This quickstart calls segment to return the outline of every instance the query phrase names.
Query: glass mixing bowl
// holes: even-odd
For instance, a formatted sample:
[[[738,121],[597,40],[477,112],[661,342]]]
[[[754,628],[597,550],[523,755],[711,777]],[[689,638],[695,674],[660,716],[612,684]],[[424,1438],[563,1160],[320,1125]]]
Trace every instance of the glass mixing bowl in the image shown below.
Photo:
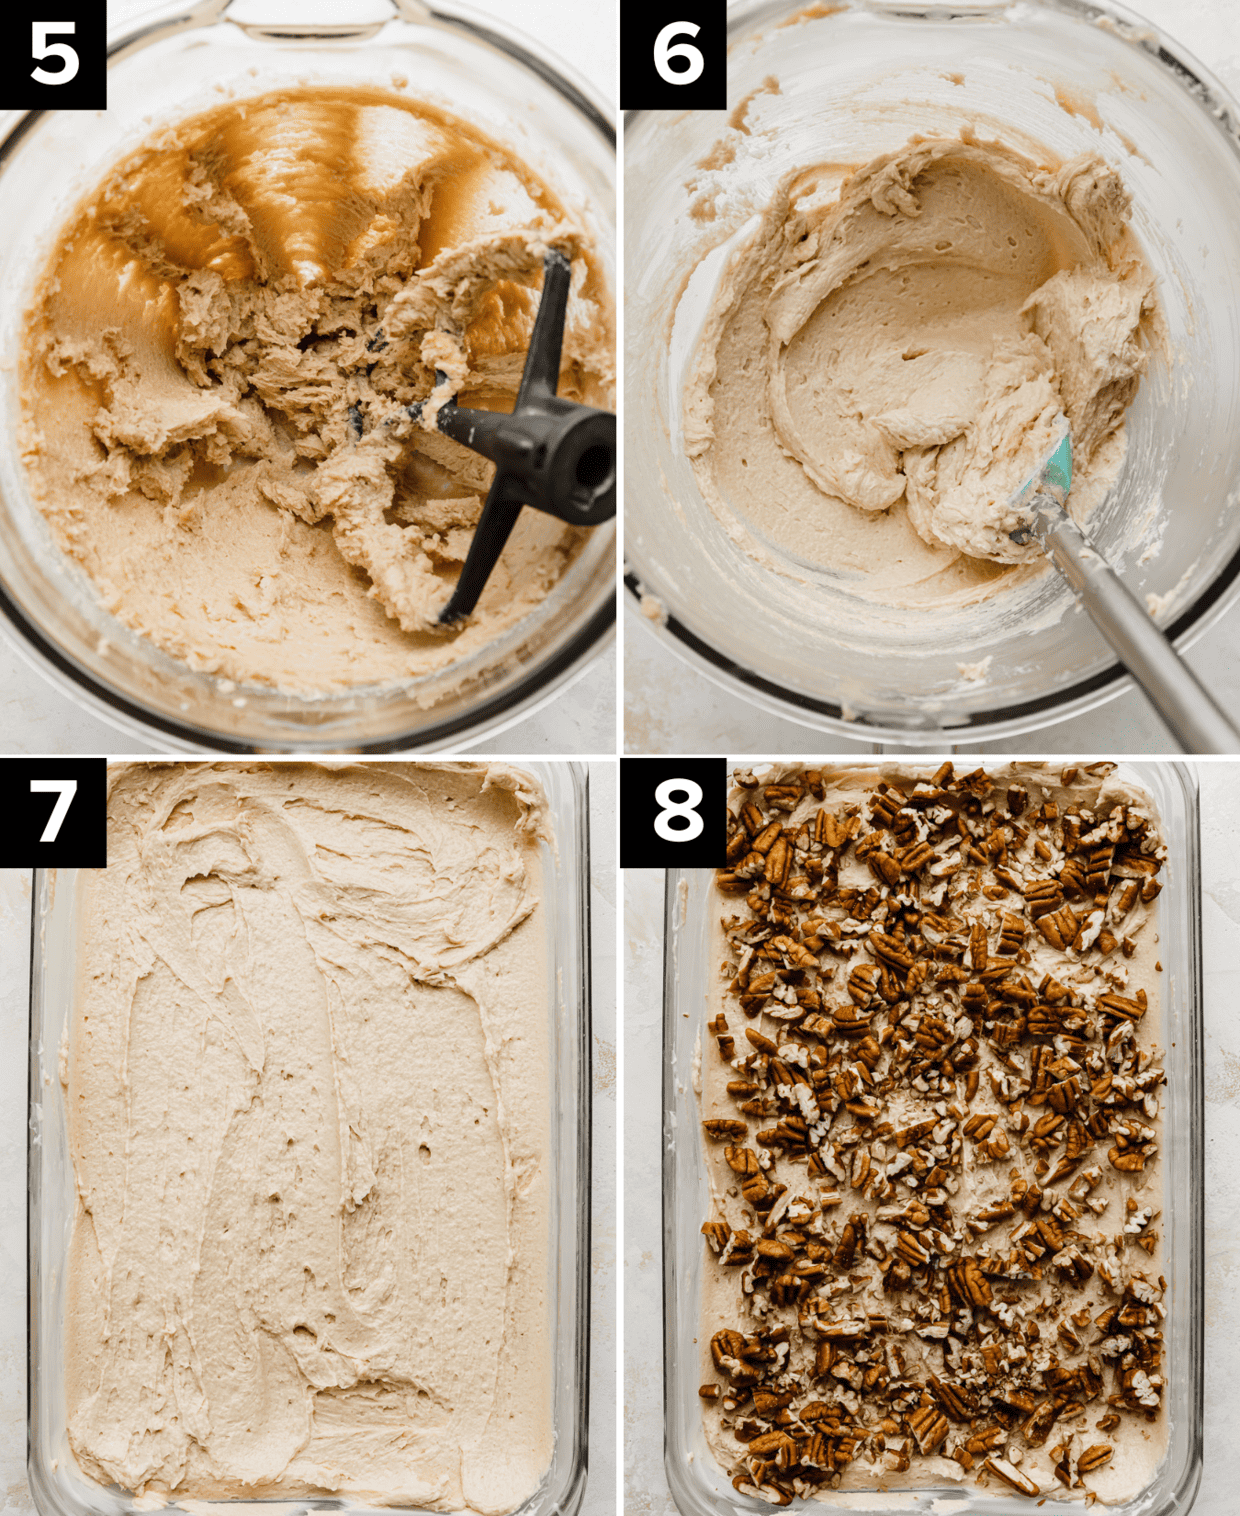
[[[415,0],[363,0],[338,6],[339,21],[307,21],[303,7],[274,0],[201,0],[196,6],[158,5],[110,43],[108,111],[9,113],[0,142],[0,222],[9,230],[0,257],[0,609],[20,649],[78,702],[118,725],[177,750],[431,750],[473,741],[542,705],[614,639],[616,523],[594,529],[563,578],[537,609],[480,652],[439,672],[401,683],[305,697],[221,680],[172,659],[107,613],[85,573],[58,550],[27,489],[17,443],[16,355],[34,274],[73,205],[112,162],[146,138],[155,122],[179,119],[219,102],[221,86],[240,97],[295,83],[384,84],[403,77],[406,95],[441,105],[512,148],[581,217],[593,235],[615,290],[615,129],[605,107],[584,82],[567,76],[503,21]]]
[[[1197,639],[1237,595],[1240,549],[1240,105],[1184,50],[1111,0],[964,0],[949,7],[869,0],[819,7],[751,0],[729,9],[729,100],[734,106],[774,75],[780,93],[763,92],[741,140],[722,112],[634,112],[626,122],[626,578],[632,615],[639,595],[656,634],[688,661],[766,709],[846,736],[928,744],[1018,733],[1090,709],[1131,685],[1107,646],[1054,573],[1037,576],[1032,586],[950,614],[895,609],[865,603],[825,570],[803,562],[761,566],[730,536],[703,500],[681,441],[680,411],[698,335],[724,262],[787,169],[827,161],[857,164],[903,145],[913,134],[950,135],[966,125],[1037,157],[1039,145],[1064,158],[1092,149],[1117,167],[1133,198],[1132,225],[1153,270],[1168,336],[1167,354],[1156,354],[1128,416],[1128,450],[1116,485],[1088,522],[1096,543],[1134,590],[1168,595],[1158,621],[1182,649]],[[725,135],[739,148],[710,221],[691,214],[688,181],[724,185],[725,174],[705,177],[699,164]],[[985,679],[966,680],[958,666],[988,659]]]

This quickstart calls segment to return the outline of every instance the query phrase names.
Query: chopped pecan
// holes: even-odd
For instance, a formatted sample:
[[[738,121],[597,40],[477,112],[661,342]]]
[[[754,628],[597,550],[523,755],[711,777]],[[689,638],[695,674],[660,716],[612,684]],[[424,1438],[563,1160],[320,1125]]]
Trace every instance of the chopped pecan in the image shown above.
[[[870,854],[866,861],[876,877],[888,886],[894,886],[899,882],[902,872],[901,866],[896,857],[882,849],[877,849]]]
[[[746,1176],[759,1173],[758,1157],[750,1148],[731,1145],[725,1149],[725,1158],[730,1168],[736,1173],[742,1176]]]
[[[1001,1480],[1018,1493],[1031,1497],[1041,1494],[1040,1486],[1031,1478],[1006,1460],[992,1455],[986,1462],[985,1467],[998,1476]]]
[[[1110,1016],[1134,1022],[1138,1021],[1145,1015],[1146,1005],[1139,1000],[1112,993],[1099,995],[1096,1003],[1099,1010]]]
[[[908,1416],[909,1427],[923,1456],[928,1456],[936,1451],[948,1435],[950,1428],[947,1419],[932,1402],[927,1402],[910,1412]]]
[[[993,1300],[992,1288],[975,1258],[966,1258],[949,1265],[947,1272],[947,1278],[952,1292],[961,1304],[988,1305]]]
[[[701,1231],[707,1238],[716,1255],[721,1253],[726,1245],[731,1235],[731,1229],[727,1221],[715,1222],[708,1221],[702,1224]]]
[[[1038,917],[1035,923],[1039,931],[1051,946],[1062,950],[1071,947],[1076,940],[1081,927],[1081,920],[1068,904],[1064,904],[1058,910]]]
[[[945,1414],[952,1420],[962,1422],[970,1420],[977,1412],[977,1399],[975,1394],[965,1386],[939,1380],[936,1376],[930,1375],[928,1381]]]

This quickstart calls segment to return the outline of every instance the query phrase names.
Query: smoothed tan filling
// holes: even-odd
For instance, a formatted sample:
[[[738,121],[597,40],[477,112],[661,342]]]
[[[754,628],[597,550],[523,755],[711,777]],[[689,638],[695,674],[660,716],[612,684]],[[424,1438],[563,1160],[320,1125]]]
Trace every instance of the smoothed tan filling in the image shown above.
[[[111,772],[108,869],[85,875],[79,982],[61,1059],[78,1202],[69,1253],[66,1332],[68,1439],[89,1476],[140,1494],[208,1498],[346,1494],[435,1510],[511,1511],[535,1490],[553,1449],[549,1334],[548,988],[539,897],[541,802],[512,771],[481,765],[185,764],[133,764]]]

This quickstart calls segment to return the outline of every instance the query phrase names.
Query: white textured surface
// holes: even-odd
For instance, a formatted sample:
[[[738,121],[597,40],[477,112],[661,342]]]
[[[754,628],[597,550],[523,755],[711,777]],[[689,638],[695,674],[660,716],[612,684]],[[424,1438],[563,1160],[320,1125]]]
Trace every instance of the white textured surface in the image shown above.
[[[133,738],[77,703],[15,652],[11,639],[0,633],[0,734],[5,754],[97,754],[114,755],[163,753],[159,737]],[[616,752],[616,648],[614,639],[568,688],[560,691],[545,707],[494,736],[458,751],[470,754],[545,756],[567,754],[608,754]]]
[[[133,739],[91,713],[17,654],[8,638],[0,635],[0,739],[6,753],[90,753],[133,754],[162,751],[158,739]],[[465,750],[472,753],[545,755],[611,753],[616,749],[616,652],[614,643],[606,647],[587,671],[545,707],[499,734]],[[494,15],[515,26],[589,82],[608,101],[617,99],[617,32],[612,0],[467,0],[472,12]],[[151,0],[109,0],[109,20],[141,15],[151,9]],[[256,0],[247,7],[258,13]]]
[[[605,761],[590,764],[592,873],[591,928],[593,959],[593,1202],[589,1477],[581,1516],[607,1516],[616,1510],[616,1149],[617,1102],[616,1093],[616,763]],[[26,1431],[26,1138],[30,904],[30,874],[22,870],[0,870],[0,1045],[7,1054],[0,1062],[0,1486],[3,1516],[36,1516],[25,1477]]]
[[[624,639],[625,751],[633,752],[792,753],[824,744],[799,723],[759,712],[744,698],[720,687],[681,661],[638,615],[628,614],[626,605]],[[1176,753],[1179,747],[1140,691],[1133,691],[1092,712],[1017,738],[987,742],[984,751],[1000,753]],[[1240,4],[1235,0],[1125,0],[1129,8],[1157,24],[1195,55],[1232,93],[1240,95]],[[1238,604],[1187,654],[1187,661],[1227,711],[1240,711],[1240,608]],[[871,744],[828,738],[833,752],[872,752]]]
[[[791,719],[762,712],[738,694],[717,685],[673,654],[654,634],[642,616],[625,613],[624,624],[625,751],[631,753],[682,753],[781,754],[828,747],[835,753],[873,753],[874,745],[816,732]],[[984,752],[1014,754],[1176,754],[1180,747],[1143,695],[1135,689],[1088,713],[1016,737],[991,740],[984,745]],[[1227,712],[1240,713],[1240,603],[1186,655],[1186,661]],[[888,743],[885,752],[900,751]]]
[[[1240,765],[1240,761],[1200,762],[1202,829],[1206,1140],[1205,1466],[1194,1516],[1234,1516],[1239,1510],[1235,1427],[1240,1417],[1240,1386],[1234,1370],[1240,1354],[1240,1244],[1235,1227],[1240,1205],[1240,1051]],[[625,1360],[624,1364],[625,1510],[632,1515],[675,1516],[663,1469],[661,1352],[661,1148],[660,1137],[663,875],[661,871],[625,871],[625,1233],[624,1238]]]

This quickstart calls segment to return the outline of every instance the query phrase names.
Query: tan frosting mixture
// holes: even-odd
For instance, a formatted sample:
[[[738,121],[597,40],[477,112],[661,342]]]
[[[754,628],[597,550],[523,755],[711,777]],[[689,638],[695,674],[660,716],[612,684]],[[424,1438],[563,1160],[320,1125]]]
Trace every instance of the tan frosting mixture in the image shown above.
[[[914,141],[840,177],[838,164],[794,171],[781,182],[755,233],[733,257],[720,282],[686,399],[685,440],[704,494],[719,512],[738,514],[762,541],[794,558],[859,576],[857,590],[889,603],[977,596],[1007,578],[994,564],[1040,563],[1038,544],[1015,545],[1008,535],[1022,520],[1008,502],[1051,450],[1055,414],[1066,412],[1073,434],[1075,515],[1086,513],[1113,479],[1122,456],[1124,415],[1144,371],[1155,310],[1152,280],[1127,229],[1129,198],[1116,172],[1094,154],[1047,169],[999,144],[967,135]]]
[[[614,369],[611,299],[593,245],[545,185],[511,154],[466,124],[388,90],[309,87],[226,104],[154,135],[82,203],[59,237],[28,318],[24,358],[24,448],[31,487],[61,546],[85,567],[109,610],[194,669],[305,692],[429,673],[476,652],[537,605],[560,578],[583,533],[527,509],[470,624],[453,634],[433,627],[463,563],[493,470],[480,455],[409,420],[402,408],[436,390],[428,415],[454,393],[464,405],[511,410],[537,305],[544,251],[554,245],[574,262],[559,387],[568,398],[609,406]]]
[[[86,875],[79,994],[61,1058],[78,1200],[69,1267],[67,1394],[70,1444],[91,1477],[135,1491],[201,1497],[358,1493],[421,1509],[508,1512],[534,1491],[552,1452],[548,1301],[548,988],[539,897],[541,804],[514,772],[484,766],[147,764],[112,770],[108,869]]]

